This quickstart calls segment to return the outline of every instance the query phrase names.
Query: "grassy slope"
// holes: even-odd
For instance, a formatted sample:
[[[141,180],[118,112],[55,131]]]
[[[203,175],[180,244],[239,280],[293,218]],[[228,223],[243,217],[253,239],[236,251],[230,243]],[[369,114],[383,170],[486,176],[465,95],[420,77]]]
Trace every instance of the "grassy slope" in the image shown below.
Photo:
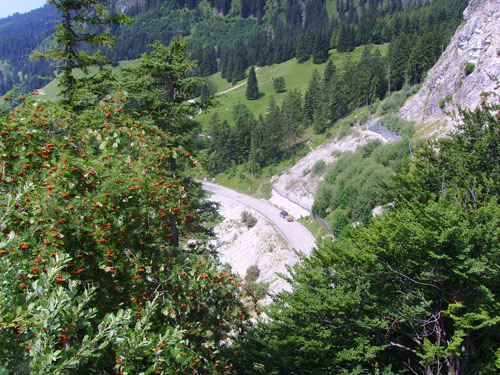
[[[60,81],[58,77],[57,77],[40,90],[41,97],[45,100],[54,100],[58,99],[58,95],[61,89],[58,86]],[[119,75],[120,69],[118,68],[126,68],[132,66],[136,64],[138,60],[131,60],[129,61],[122,61],[119,63],[119,67],[115,67],[111,70],[113,70],[114,74]],[[75,71],[75,76],[80,77],[84,74],[79,69]],[[90,74],[94,74],[97,72],[97,68],[89,68]]]
[[[217,113],[220,119],[225,120],[232,121],[232,108],[239,103],[244,103],[255,116],[265,113],[273,96],[277,104],[281,104],[286,93],[276,93],[273,87],[272,77],[285,76],[286,90],[300,89],[304,94],[315,69],[322,75],[327,63],[318,65],[312,64],[312,58],[300,65],[295,58],[283,63],[260,68],[257,72],[259,90],[262,95],[258,100],[249,101],[245,98],[246,84],[234,90],[222,95],[215,97],[218,101],[218,105],[207,113],[197,116],[196,119],[205,127],[213,115]],[[217,92],[221,92],[232,87],[231,83],[229,83],[217,73],[209,79],[217,85]],[[340,53],[335,50],[330,50],[330,56],[337,68],[341,68],[347,57],[348,53]],[[360,57],[364,47],[362,46],[355,49],[351,54],[353,61],[357,61]],[[388,44],[376,46],[384,57],[388,49]]]

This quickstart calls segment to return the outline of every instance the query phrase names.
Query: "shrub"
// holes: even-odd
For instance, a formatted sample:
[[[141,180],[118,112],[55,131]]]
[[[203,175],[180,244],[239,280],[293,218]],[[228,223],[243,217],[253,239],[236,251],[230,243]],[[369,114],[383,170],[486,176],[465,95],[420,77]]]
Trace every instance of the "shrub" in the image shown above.
[[[333,232],[335,236],[339,236],[342,231],[343,231],[345,227],[349,225],[349,221],[347,217],[343,211],[338,209],[334,212],[331,222],[331,227]]]
[[[465,73],[466,75],[470,75],[475,69],[475,64],[470,62],[467,62],[465,68]]]
[[[241,219],[242,223],[246,224],[250,215],[251,214],[247,211],[243,211],[241,214]]]
[[[246,224],[247,228],[249,228],[249,229],[255,226],[257,222],[257,220],[252,214],[247,211],[243,211],[241,215],[241,219],[242,223]]]
[[[273,77],[272,79],[274,88],[277,93],[281,93],[285,91],[285,80],[284,76],[282,76],[275,78]]]
[[[220,321],[218,314],[247,316],[237,296],[239,290],[238,281],[220,268],[214,254],[197,239],[197,233],[205,229],[198,217],[207,213],[198,194],[199,186],[186,176],[186,170],[194,161],[190,152],[178,146],[156,126],[130,120],[122,108],[121,98],[117,97],[76,114],[51,103],[36,103],[30,99],[6,116],[1,116],[2,132],[0,139],[0,250],[0,272],[3,282],[0,286],[0,343],[1,373],[24,374],[45,372],[50,374],[129,373],[164,372],[168,362],[168,370],[193,373],[193,363],[197,364],[196,370],[206,374],[216,372],[215,360],[226,361],[218,354],[221,343],[229,332],[236,332],[244,321]],[[186,327],[206,327],[188,338]],[[197,363],[195,358],[213,356],[215,361]],[[177,161],[177,171],[173,174],[169,160]],[[223,299],[215,297],[219,292],[226,295]]]
[[[323,174],[326,170],[326,165],[325,161],[321,159],[322,160],[318,160],[313,166],[312,171],[312,175],[315,176],[319,176]]]
[[[265,282],[257,282],[260,275],[260,270],[257,265],[253,265],[247,268],[245,279],[246,281],[246,287],[244,293],[245,296],[249,296],[249,295],[253,297],[254,301],[259,300],[263,298],[267,295],[269,288],[269,283]]]
[[[248,281],[255,281],[259,278],[260,274],[260,270],[258,266],[257,265],[253,265],[249,267],[248,266],[246,273],[245,279]]]
[[[399,169],[407,167],[409,160],[409,149],[407,140],[382,145],[379,141],[372,141],[361,147],[355,152],[345,152],[333,163],[329,166],[323,181],[319,184],[312,209],[316,213],[323,218],[327,217],[332,212],[336,212],[333,223],[337,228],[336,235],[342,227],[345,217],[350,222],[359,221],[365,224],[371,219],[371,209],[379,204],[385,203],[384,198],[386,187],[390,185],[393,168]],[[337,212],[340,207],[343,212]]]
[[[252,288],[253,286],[254,293],[254,297],[258,300],[265,298],[267,296],[269,289],[269,283],[267,282],[262,282],[258,283],[253,283]]]
[[[439,104],[440,109],[443,110],[445,106],[445,101],[444,99],[440,99]]]
[[[246,223],[247,228],[253,228],[257,223],[257,218],[252,215],[250,215]]]
[[[401,136],[405,137],[411,137],[415,132],[413,123],[405,120],[401,118],[397,115],[392,113],[384,116],[381,121],[382,125],[386,127],[391,131]],[[441,100],[440,105],[441,107]]]
[[[382,101],[379,106],[377,110],[381,112],[380,114],[382,115],[390,112],[394,112],[402,106],[408,97],[414,94],[418,91],[418,85],[411,86],[406,84],[402,89],[398,91],[393,93]]]
[[[342,139],[353,132],[353,129],[351,125],[347,123],[343,123],[339,128],[336,134],[337,135],[337,139],[340,140]]]

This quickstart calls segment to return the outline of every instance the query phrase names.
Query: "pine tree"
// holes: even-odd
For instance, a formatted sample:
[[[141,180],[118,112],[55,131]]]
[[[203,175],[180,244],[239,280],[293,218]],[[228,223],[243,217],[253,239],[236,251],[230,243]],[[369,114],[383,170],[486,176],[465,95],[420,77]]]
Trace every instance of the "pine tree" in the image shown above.
[[[311,49],[309,41],[307,37],[308,36],[301,35],[297,38],[296,53],[296,57],[298,61],[298,63],[302,63],[306,61],[310,58],[311,54]]]
[[[283,122],[280,109],[276,104],[274,97],[272,97],[268,108],[268,112],[265,117],[263,134],[262,147],[265,158],[267,164],[270,164],[278,162],[281,155],[281,150],[284,138],[283,127]]]
[[[210,45],[203,49],[202,58],[202,62],[199,67],[202,76],[209,76],[217,72],[217,56],[214,45]]]
[[[152,45],[152,53],[142,55],[138,65],[128,69],[124,69],[122,73],[123,79],[121,83],[122,87],[129,95],[125,110],[134,121],[142,121],[149,120],[165,131],[169,132],[170,140],[180,145],[186,146],[191,143],[196,124],[188,118],[207,108],[203,106],[211,102],[194,103],[187,101],[194,97],[194,89],[204,82],[202,78],[189,76],[189,72],[195,70],[196,65],[188,60],[186,53],[186,42],[182,39],[174,39],[168,47],[158,42]],[[170,170],[174,171],[177,169],[174,158],[170,157]]]
[[[285,91],[285,80],[284,76],[279,76],[281,77],[274,78],[274,77],[272,78],[273,82],[273,86],[276,92],[280,93]]]
[[[255,118],[249,110],[244,104],[238,104],[234,109],[234,114],[233,114],[235,125],[234,131],[235,147],[235,159],[238,164],[241,164],[247,161],[249,157],[251,144],[251,137],[252,129],[255,125]]]
[[[299,90],[293,90],[286,95],[283,101],[281,109],[281,114],[283,121],[283,129],[287,153],[290,155],[296,143],[297,137],[302,127],[304,120],[304,115],[301,94]]]
[[[252,66],[250,69],[247,85],[246,92],[246,98],[249,100],[255,100],[259,98],[259,93],[256,74],[255,72],[255,68]]]
[[[388,56],[387,56],[390,69],[390,91],[398,91],[406,82],[408,80],[408,76],[406,72],[406,68],[411,50],[412,43],[407,35],[403,34],[393,39],[393,40],[389,46]]]
[[[314,113],[317,108],[321,79],[319,74],[317,70],[315,70],[311,79],[309,83],[308,89],[306,92],[304,102],[304,112],[306,119],[312,122],[314,118]]]
[[[130,20],[127,16],[117,13],[111,16],[106,10],[105,1],[101,0],[48,0],[48,3],[54,5],[60,13],[62,21],[57,27],[55,38],[56,48],[43,53],[36,53],[31,56],[55,60],[61,68],[61,76],[60,85],[65,103],[73,106],[77,105],[78,90],[82,85],[77,84],[85,80],[77,79],[74,75],[74,68],[80,68],[85,74],[89,73],[89,68],[95,66],[101,67],[111,62],[97,50],[93,55],[89,55],[81,50],[80,45],[84,43],[94,47],[112,46],[113,40],[108,31],[99,34],[91,31],[89,25],[96,27],[122,23]]]
[[[321,31],[316,33],[314,40],[312,52],[313,60],[313,64],[321,64],[325,62],[328,58],[329,48],[329,38],[326,32]]]
[[[287,0],[286,3],[286,11],[285,16],[287,25],[289,25],[295,27],[301,25],[302,19],[300,8],[300,6],[298,0]]]
[[[350,28],[344,24],[343,23],[338,33],[336,45],[339,52],[345,52],[352,51],[352,50],[354,46],[354,39]]]
[[[324,72],[324,81],[328,84],[331,80],[336,71],[336,67],[332,60],[329,60]]]

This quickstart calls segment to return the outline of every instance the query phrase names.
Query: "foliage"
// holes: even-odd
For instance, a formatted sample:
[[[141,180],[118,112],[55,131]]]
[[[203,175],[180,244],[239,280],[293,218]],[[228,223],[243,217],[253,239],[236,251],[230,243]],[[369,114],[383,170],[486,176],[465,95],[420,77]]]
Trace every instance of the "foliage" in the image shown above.
[[[245,357],[239,356],[237,374],[251,373],[250,365],[257,364],[264,373],[321,374],[334,373],[357,374],[365,373],[384,374],[487,374],[499,372],[498,355],[500,335],[500,308],[496,297],[500,291],[498,262],[500,230],[499,181],[500,104],[484,104],[480,109],[462,112],[464,122],[449,137],[426,145],[415,156],[413,169],[399,171],[390,190],[394,208],[376,219],[368,227],[348,228],[333,242],[325,242],[307,259],[295,266],[288,280],[294,290],[278,294],[268,312],[268,324],[259,324],[230,349],[238,352],[244,346]]]
[[[249,229],[254,227],[255,226],[257,222],[257,218],[247,211],[243,211],[241,215],[241,220]]]
[[[322,159],[320,160],[319,160],[314,164],[312,168],[312,172],[313,176],[321,176],[326,170],[326,164],[324,160]]]
[[[385,98],[379,105],[377,109],[377,114],[386,114],[392,112],[394,112],[400,108],[404,103],[408,97],[414,94],[418,91],[418,86],[413,86],[405,85],[401,90],[393,93]]]
[[[76,114],[51,103],[41,104],[32,100],[22,100],[12,113],[2,117],[3,128],[0,139],[1,199],[0,265],[4,276],[0,288],[2,320],[0,324],[0,349],[4,373],[48,373],[60,374],[174,372],[225,373],[230,365],[218,354],[227,334],[239,330],[246,315],[238,299],[240,283],[219,265],[214,254],[203,245],[207,232],[204,221],[210,213],[200,200],[201,188],[180,172],[194,163],[192,155],[167,134],[147,121],[139,123],[130,119],[122,109],[125,100],[118,96]],[[169,158],[175,159],[178,166],[175,172],[170,169]]]
[[[467,62],[465,68],[465,73],[466,75],[470,75],[475,69],[475,64],[470,62]]]
[[[14,88],[24,93],[36,88],[42,87],[47,82],[43,79],[53,79],[53,68],[47,61],[41,60],[31,60],[27,57],[35,49],[39,50],[43,44],[55,31],[55,25],[53,21],[56,16],[56,10],[50,6],[45,7],[34,10],[26,14],[21,14],[17,13],[5,19],[0,20],[0,56],[2,56],[2,62],[0,65],[0,94],[2,95]]]
[[[412,137],[415,132],[414,125],[413,123],[400,118],[396,114],[392,113],[386,115],[382,117],[381,122],[383,126],[384,126],[392,132],[396,133],[398,135],[403,137],[408,138]]]
[[[280,76],[276,78],[272,77],[273,82],[273,86],[276,92],[279,93],[284,92],[285,90],[285,80],[284,76]]]
[[[333,232],[338,235],[341,229],[350,222],[360,222],[367,224],[372,217],[371,211],[375,206],[387,203],[385,193],[387,186],[383,186],[382,182],[387,182],[395,169],[406,169],[409,161],[408,157],[409,151],[407,139],[399,142],[383,145],[377,141],[373,141],[358,149],[355,153],[347,152],[340,157],[328,168],[324,180],[318,187],[312,210],[322,217],[331,217],[333,227],[338,228]]]
[[[358,45],[392,43],[389,65],[391,91],[399,90],[405,82],[417,83],[438,58],[456,28],[462,21],[462,13],[468,2],[464,0],[437,0],[430,2],[411,1],[403,7],[386,0],[356,1],[345,2],[337,8],[334,1],[310,1],[305,6],[296,1],[283,2],[255,0],[236,1],[226,0],[195,1],[175,0],[149,1],[127,2],[127,14],[135,20],[131,23],[111,28],[110,35],[117,39],[113,50],[104,52],[114,62],[134,59],[148,51],[148,45],[158,40],[166,45],[177,36],[190,37],[189,52],[216,47],[219,70],[229,83],[243,79],[245,70],[252,65],[262,66],[280,63],[294,58],[303,63],[311,56],[314,63],[323,63],[332,53],[331,48],[336,48],[340,51],[350,51]],[[8,62],[8,69],[2,69],[5,77],[0,77],[0,89],[7,91],[14,85],[25,90],[39,87],[42,81],[40,76],[53,76],[53,68],[47,62],[27,61],[26,56],[34,50],[41,51],[46,49],[54,26],[52,22],[53,8],[47,6],[41,11],[34,12],[31,17],[22,15],[15,16],[0,25],[0,45],[0,53]],[[203,74],[207,74],[218,64],[211,53],[196,56]],[[116,1],[108,1],[110,15],[120,6]],[[96,47],[84,47],[85,51],[90,54],[96,51]],[[100,29],[92,27],[86,31],[93,32]]]
[[[340,140],[349,135],[353,133],[353,128],[351,124],[347,123],[343,123],[338,129],[336,133],[335,134],[338,140]]]
[[[32,56],[55,60],[61,70],[61,93],[66,103],[72,106],[77,106],[82,99],[78,96],[85,95],[82,91],[83,86],[89,87],[74,77],[74,69],[79,68],[87,75],[89,67],[96,66],[101,67],[111,62],[101,54],[100,50],[90,55],[81,50],[82,42],[94,47],[112,47],[113,40],[107,31],[98,34],[89,28],[97,28],[130,21],[130,19],[124,15],[117,13],[109,16],[105,4],[102,0],[48,0],[48,4],[55,5],[61,17],[61,23],[56,27],[57,31],[54,35],[56,47],[43,53],[36,53]],[[103,77],[99,77],[100,83],[104,84]]]
[[[248,77],[246,92],[246,99],[249,100],[255,100],[259,98],[259,92],[256,74],[255,72],[255,68],[252,66],[250,69]]]
[[[258,302],[257,301],[267,296],[269,288],[269,283],[265,282],[259,282],[257,281],[260,275],[260,270],[257,265],[253,265],[247,268],[245,279],[245,285],[243,293],[243,297],[251,297],[254,305]]]
[[[205,102],[201,104],[189,102],[196,87],[202,83],[202,78],[190,76],[190,72],[195,70],[196,64],[189,61],[186,55],[186,41],[182,39],[176,39],[166,46],[157,41],[152,46],[152,51],[148,54],[143,54],[138,65],[123,69],[123,81],[121,85],[129,94],[125,109],[133,119],[149,119],[162,129],[180,138],[176,141],[185,143],[187,134],[193,131],[194,124],[188,121],[190,116],[194,115],[204,108]]]
[[[260,270],[258,266],[257,265],[253,265],[249,267],[248,266],[246,273],[245,280],[250,281],[255,281],[259,278],[260,274]]]
[[[445,106],[445,104],[446,104],[444,99],[440,99],[439,104],[440,109],[443,110]]]

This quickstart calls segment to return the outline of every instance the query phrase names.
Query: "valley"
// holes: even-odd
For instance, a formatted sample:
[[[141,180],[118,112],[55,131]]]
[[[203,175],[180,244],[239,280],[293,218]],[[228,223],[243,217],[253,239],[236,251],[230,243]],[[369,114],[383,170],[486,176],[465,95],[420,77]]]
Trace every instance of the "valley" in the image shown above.
[[[49,0],[45,7],[0,20],[0,359],[0,375],[76,375],[99,374],[136,375],[248,375],[271,374],[489,375],[500,372],[500,86],[500,39],[497,34],[500,5],[492,0]]]

